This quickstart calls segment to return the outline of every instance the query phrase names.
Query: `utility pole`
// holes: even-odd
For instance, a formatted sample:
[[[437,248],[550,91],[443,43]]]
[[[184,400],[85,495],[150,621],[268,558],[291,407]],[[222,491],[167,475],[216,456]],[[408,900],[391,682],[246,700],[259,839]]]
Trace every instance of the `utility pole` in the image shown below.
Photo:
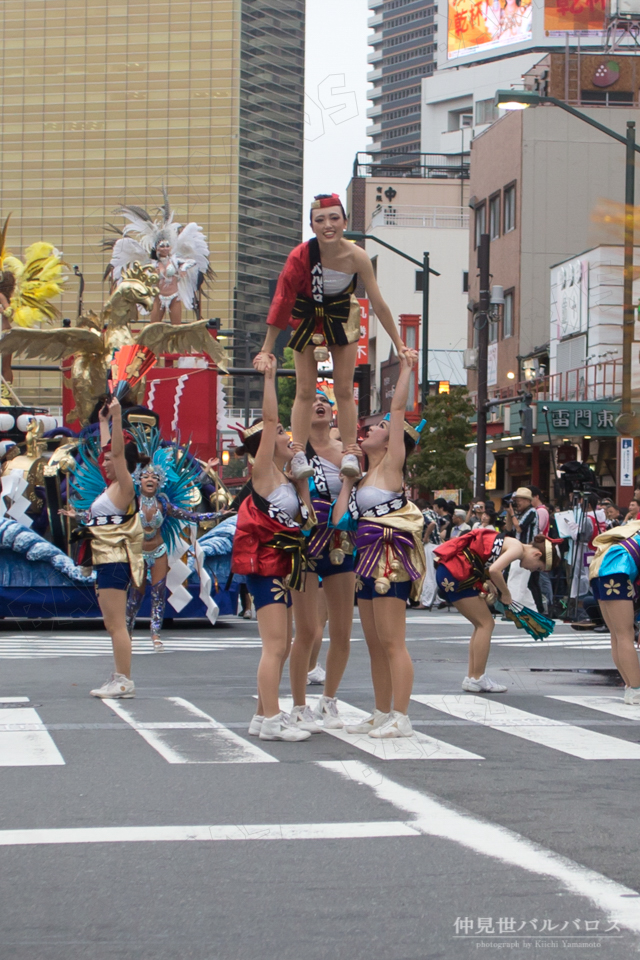
[[[627,124],[625,182],[625,220],[624,243],[623,307],[623,364],[622,387],[622,414],[632,414],[631,399],[632,360],[634,333],[633,284],[635,193],[635,123],[630,121]]]
[[[481,235],[478,247],[478,260],[480,295],[478,308],[473,322],[478,324],[478,350],[477,373],[478,384],[477,397],[477,436],[476,459],[476,482],[475,497],[483,501],[485,497],[486,463],[487,380],[488,376],[488,346],[490,299],[490,235],[485,233]]]
[[[429,366],[428,355],[429,333],[429,308],[430,256],[429,252],[424,251],[423,256],[422,299],[422,407],[424,411],[429,394]]]

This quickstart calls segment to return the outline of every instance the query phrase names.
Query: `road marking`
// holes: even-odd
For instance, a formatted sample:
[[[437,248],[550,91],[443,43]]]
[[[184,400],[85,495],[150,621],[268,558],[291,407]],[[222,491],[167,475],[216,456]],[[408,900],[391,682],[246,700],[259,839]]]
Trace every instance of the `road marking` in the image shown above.
[[[0,637],[0,659],[24,659],[68,657],[112,657],[112,643],[108,638],[92,636],[80,637],[76,635],[72,638],[47,637],[31,638],[23,636]],[[164,648],[165,653],[195,652],[199,653],[224,651],[232,649],[259,649],[261,645],[259,638],[230,638],[185,640],[163,636]],[[133,655],[154,655],[155,652],[149,640],[134,639],[132,649]]]
[[[483,757],[416,731],[413,737],[382,740],[372,738],[367,735],[350,735],[343,729],[333,730],[322,727],[324,732],[381,760],[482,760]],[[349,725],[359,723],[371,714],[339,699],[337,705],[342,720]],[[293,706],[292,697],[280,699],[281,707],[289,713]],[[319,697],[308,696],[307,701],[311,709],[315,708]]]
[[[45,728],[37,711],[33,708],[23,706],[15,708],[3,707],[0,712],[0,717],[3,726],[10,726],[27,724],[36,728],[27,730],[21,729],[0,730],[0,766],[5,767],[28,766],[43,766],[64,765],[65,762],[54,741]],[[30,699],[22,697],[2,698],[1,703],[28,703]]]
[[[400,821],[375,821],[371,822],[359,822],[306,824],[227,825],[102,827],[11,830],[0,831],[0,846],[107,843],[154,842],[232,841],[245,840],[263,841],[268,840],[354,839],[390,837],[420,837],[422,832],[411,824]]]
[[[555,880],[571,893],[587,898],[613,920],[636,933],[640,933],[640,916],[636,904],[637,892],[620,884],[601,874],[545,848],[506,828],[450,808],[434,798],[398,784],[359,761],[322,761],[318,765],[339,774],[343,778],[368,787],[378,798],[391,804],[404,814],[415,818],[408,821],[410,825],[427,835],[446,839],[494,860]]]
[[[562,701],[605,713],[628,720],[640,721],[640,705],[630,705],[624,704],[622,697],[617,698],[600,696],[568,696],[548,695],[547,698],[555,700]]]
[[[104,699],[104,703],[133,729],[170,764],[204,763],[265,763],[278,762],[276,758],[226,727],[188,701],[178,697],[170,697],[159,700],[137,700],[135,704],[118,700]],[[167,719],[150,720],[151,716],[157,715],[165,712]],[[195,722],[176,718],[195,716],[200,719]]]
[[[640,745],[553,719],[529,713],[496,700],[465,694],[459,695],[414,695],[411,699],[432,708],[459,718],[468,720],[576,757],[589,760],[640,760]]]

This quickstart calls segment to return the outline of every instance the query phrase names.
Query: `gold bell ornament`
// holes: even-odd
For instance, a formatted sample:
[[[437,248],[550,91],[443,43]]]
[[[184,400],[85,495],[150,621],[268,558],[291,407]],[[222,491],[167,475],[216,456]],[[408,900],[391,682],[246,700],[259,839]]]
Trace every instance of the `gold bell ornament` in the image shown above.
[[[390,563],[390,567],[391,571],[389,575],[389,580],[393,582],[398,582],[400,578],[401,563],[397,559],[393,559]]]
[[[326,362],[329,358],[329,352],[326,345],[325,339],[323,334],[314,334],[312,337],[312,343],[316,345],[313,352],[315,361],[318,362]]]
[[[376,579],[374,585],[375,592],[381,595],[385,595],[389,590],[391,586],[390,580],[386,577],[381,577]]]
[[[331,564],[335,565],[339,565],[343,564],[345,557],[344,551],[340,548],[334,548],[329,552],[329,557]]]

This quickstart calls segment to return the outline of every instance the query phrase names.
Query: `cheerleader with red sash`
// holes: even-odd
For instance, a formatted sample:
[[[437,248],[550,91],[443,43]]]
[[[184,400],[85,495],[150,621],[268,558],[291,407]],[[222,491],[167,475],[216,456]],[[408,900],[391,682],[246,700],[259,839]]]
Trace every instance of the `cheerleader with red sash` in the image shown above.
[[[292,326],[294,330],[289,345],[293,347],[297,382],[291,421],[293,441],[302,445],[302,450],[293,456],[291,469],[294,480],[312,476],[313,469],[306,458],[304,448],[309,438],[317,377],[317,364],[332,355],[334,388],[343,447],[342,472],[344,476],[359,477],[360,471],[357,457],[347,449],[357,441],[357,412],[353,400],[353,378],[360,335],[360,308],[354,293],[359,275],[374,311],[400,354],[405,351],[392,315],[379,290],[371,261],[363,249],[343,238],[348,220],[338,195],[317,195],[311,207],[311,227],[316,237],[294,248],[289,256],[280,277],[267,319],[267,332],[261,352],[255,357],[254,366],[262,372],[280,331]]]
[[[288,719],[280,710],[278,696],[283,667],[290,649],[292,632],[291,590],[303,590],[306,559],[306,542],[303,530],[311,529],[315,523],[315,515],[311,506],[307,480],[292,484],[283,473],[292,456],[290,441],[278,419],[277,400],[275,385],[276,359],[272,355],[264,371],[263,420],[243,432],[243,447],[254,459],[251,493],[240,504],[232,555],[232,572],[247,575],[247,586],[255,605],[262,644],[262,654],[257,674],[258,694],[257,711],[250,724],[249,734],[267,740],[301,741],[309,738],[310,731],[288,723]]]
[[[435,549],[436,577],[440,596],[455,607],[474,626],[470,642],[468,676],[462,681],[462,689],[468,692],[504,693],[507,687],[492,680],[485,672],[494,624],[494,617],[486,601],[497,593],[505,607],[513,601],[502,572],[514,561],[519,560],[522,568],[531,571],[550,571],[561,561],[554,544],[558,542],[541,535],[536,536],[531,544],[524,544],[499,532],[478,528],[448,541]]]

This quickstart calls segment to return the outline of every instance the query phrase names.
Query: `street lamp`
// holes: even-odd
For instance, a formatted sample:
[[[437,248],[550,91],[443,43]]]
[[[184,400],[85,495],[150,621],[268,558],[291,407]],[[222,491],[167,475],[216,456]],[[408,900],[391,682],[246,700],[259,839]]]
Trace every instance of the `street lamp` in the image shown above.
[[[631,387],[632,347],[634,335],[633,284],[635,166],[635,152],[640,152],[640,146],[636,145],[635,132],[635,122],[628,120],[626,137],[622,135],[559,99],[525,90],[497,90],[495,98],[495,106],[508,110],[519,109],[546,104],[557,106],[571,115],[595,128],[607,136],[625,145],[626,149],[625,182],[625,214],[623,296],[623,362],[622,385],[622,413],[615,423],[619,434],[636,433],[631,403]]]
[[[429,266],[429,252],[423,252],[423,261],[421,262],[376,236],[356,231],[345,231],[344,235],[345,239],[357,241],[366,240],[371,240],[390,250],[399,256],[422,268],[423,273],[422,306],[422,328],[423,332],[422,339],[422,405],[424,409],[428,395],[429,382],[428,377],[428,337],[429,315],[429,274],[436,276],[442,275]]]

